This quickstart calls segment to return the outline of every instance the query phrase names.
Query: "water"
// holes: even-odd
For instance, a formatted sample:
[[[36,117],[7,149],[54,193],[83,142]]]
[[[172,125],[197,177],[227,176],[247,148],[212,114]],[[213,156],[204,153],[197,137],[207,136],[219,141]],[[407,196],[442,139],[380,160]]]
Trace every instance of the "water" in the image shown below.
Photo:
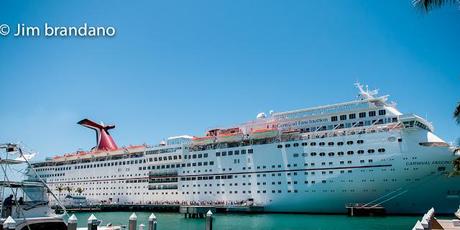
[[[379,217],[349,217],[345,215],[318,215],[296,214],[215,214],[213,227],[217,230],[232,230],[236,229],[253,230],[290,230],[301,229],[324,230],[334,230],[338,229],[345,230],[369,230],[367,229],[384,230],[411,229],[421,216],[401,216]],[[205,219],[185,219],[183,215],[176,213],[154,213],[157,217],[158,227],[159,230],[205,229]],[[130,212],[95,212],[97,218],[103,220],[103,226],[110,222],[114,225],[127,225],[129,216],[133,213]],[[87,220],[91,213],[75,213],[78,219],[78,227],[84,227],[87,225]],[[136,212],[138,219],[138,225],[142,223],[147,226],[147,222],[148,218],[151,213],[145,212]]]

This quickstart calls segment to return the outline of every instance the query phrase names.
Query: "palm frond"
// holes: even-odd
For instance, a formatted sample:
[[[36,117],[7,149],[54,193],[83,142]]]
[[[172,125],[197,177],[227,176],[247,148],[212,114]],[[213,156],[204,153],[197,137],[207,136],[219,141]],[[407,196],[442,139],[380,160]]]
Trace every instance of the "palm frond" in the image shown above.
[[[459,3],[459,0],[413,0],[412,3],[415,7],[418,7],[422,9],[426,12],[429,12],[431,9],[443,6],[443,5]]]
[[[453,114],[454,118],[459,125],[460,123],[460,102],[459,102],[456,107]]]

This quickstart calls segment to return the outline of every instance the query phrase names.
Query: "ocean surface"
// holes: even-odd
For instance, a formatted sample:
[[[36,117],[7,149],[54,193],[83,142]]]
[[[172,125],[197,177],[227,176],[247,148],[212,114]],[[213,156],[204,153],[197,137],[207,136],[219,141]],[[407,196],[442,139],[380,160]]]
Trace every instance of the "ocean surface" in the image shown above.
[[[252,230],[292,230],[297,229],[338,230],[367,230],[371,229],[380,230],[385,230],[412,229],[417,220],[422,216],[398,216],[376,217],[349,217],[345,215],[318,215],[296,214],[214,214],[213,229],[220,230],[233,230],[237,229]],[[205,219],[185,219],[183,215],[176,213],[156,213],[158,230],[166,230],[205,229]],[[132,213],[130,212],[95,212],[94,214],[98,219],[103,220],[102,226],[108,223],[115,225],[127,225],[129,217]],[[78,219],[78,227],[86,227],[90,213],[75,213]],[[138,219],[138,226],[140,223],[147,225],[148,218],[151,213],[145,212],[136,212]]]

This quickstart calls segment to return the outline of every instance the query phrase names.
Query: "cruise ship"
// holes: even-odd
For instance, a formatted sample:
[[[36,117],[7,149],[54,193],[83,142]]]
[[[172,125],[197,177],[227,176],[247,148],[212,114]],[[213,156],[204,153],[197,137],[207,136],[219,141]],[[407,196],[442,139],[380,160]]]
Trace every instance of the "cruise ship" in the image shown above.
[[[35,170],[63,200],[68,195],[83,196],[93,203],[132,204],[196,204],[257,205],[267,212],[330,213],[344,213],[348,204],[378,205],[384,207],[387,213],[402,214],[424,213],[428,208],[435,207],[438,213],[453,213],[460,203],[460,178],[456,176],[454,161],[457,157],[453,147],[434,134],[432,124],[420,116],[401,113],[393,102],[388,102],[388,96],[378,96],[376,91],[355,83],[359,93],[356,99],[348,102],[283,112],[259,113],[254,120],[233,126],[207,130],[203,136],[182,135],[168,138],[157,145],[139,145],[118,147],[108,131],[116,126],[99,124],[87,119],[81,120],[79,124],[94,130],[96,134],[97,145],[89,151],[82,151],[56,156],[33,164],[29,171]]]

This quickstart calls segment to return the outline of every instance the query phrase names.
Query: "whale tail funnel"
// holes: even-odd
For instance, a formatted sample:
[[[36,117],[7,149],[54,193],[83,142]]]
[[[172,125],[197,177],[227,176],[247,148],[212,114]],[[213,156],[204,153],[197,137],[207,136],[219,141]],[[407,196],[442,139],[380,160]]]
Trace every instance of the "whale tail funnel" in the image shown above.
[[[115,128],[115,125],[107,125],[99,124],[95,122],[88,119],[84,119],[80,121],[79,120],[78,124],[91,129],[95,130],[96,134],[96,141],[97,145],[93,148],[96,150],[102,150],[106,151],[110,150],[114,150],[118,149],[118,148],[115,142],[109,133],[108,130]]]

